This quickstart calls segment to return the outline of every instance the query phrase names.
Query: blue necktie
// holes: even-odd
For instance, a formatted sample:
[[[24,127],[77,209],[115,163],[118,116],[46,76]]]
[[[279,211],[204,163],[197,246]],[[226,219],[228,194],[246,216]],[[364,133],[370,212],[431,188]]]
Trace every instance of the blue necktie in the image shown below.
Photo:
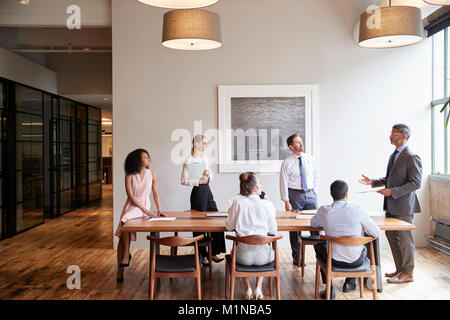
[[[306,173],[303,165],[302,164],[302,157],[299,157],[299,165],[301,178],[302,188],[305,192],[308,190],[307,186],[306,177]]]
[[[387,172],[386,175],[386,179],[389,175],[395,160],[395,158],[398,152],[396,149],[393,154],[392,154],[388,164]]]
[[[395,160],[395,158],[398,152],[396,149],[393,154],[391,156],[389,160],[386,176],[386,181],[389,175]],[[387,208],[387,201],[386,197],[384,197],[383,210],[386,210]]]

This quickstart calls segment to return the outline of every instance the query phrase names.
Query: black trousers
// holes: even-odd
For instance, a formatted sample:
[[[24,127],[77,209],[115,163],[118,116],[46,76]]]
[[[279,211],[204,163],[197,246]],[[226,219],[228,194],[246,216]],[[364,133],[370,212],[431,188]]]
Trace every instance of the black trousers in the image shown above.
[[[364,245],[361,255],[356,261],[349,263],[337,260],[332,259],[332,265],[342,267],[357,267],[361,266],[364,262],[367,256],[367,249]],[[327,261],[327,257],[328,255],[326,245],[325,243],[318,243],[318,244],[314,246],[315,251],[317,256],[323,261]],[[326,281],[326,277],[324,272],[321,267],[320,271],[321,273],[322,281],[325,285]],[[351,282],[355,283],[356,282],[356,278],[346,278],[345,282]]]
[[[290,189],[289,188],[288,193],[289,201],[292,207],[292,210],[308,210],[317,209],[317,197],[313,190],[310,190],[306,192],[302,192],[298,190]],[[292,257],[295,262],[299,253],[297,249],[299,238],[302,232],[294,231],[290,231],[289,234],[291,247]],[[318,235],[321,234],[317,231],[311,231],[310,234],[313,235]]]
[[[190,198],[191,210],[195,210],[203,212],[211,211],[216,213],[218,210],[211,191],[209,185],[210,184],[201,184],[197,187],[198,186],[193,187]],[[212,250],[212,256],[222,253],[226,252],[225,240],[225,236],[223,232],[211,232]],[[206,247],[199,247],[199,252],[201,256],[207,256]],[[202,232],[193,232],[194,237],[202,234],[206,236],[206,234]]]

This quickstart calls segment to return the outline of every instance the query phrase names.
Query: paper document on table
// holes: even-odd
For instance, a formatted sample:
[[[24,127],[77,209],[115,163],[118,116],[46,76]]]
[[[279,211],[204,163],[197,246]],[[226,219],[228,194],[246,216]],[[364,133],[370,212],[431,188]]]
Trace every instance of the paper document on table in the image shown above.
[[[310,210],[301,210],[301,214],[308,215],[315,215],[315,214],[317,211],[317,209],[314,209]]]
[[[200,162],[198,163],[191,163],[186,165],[189,177],[193,180],[201,180],[199,179],[203,176],[203,172],[204,172],[206,168],[206,164],[204,162]]]
[[[386,188],[384,187],[376,187],[378,188],[374,188],[370,190],[357,192],[360,193],[372,193],[377,192],[381,190],[383,190]]]
[[[309,220],[311,219],[311,215],[306,215],[300,214],[296,216],[296,219],[300,219]]]
[[[209,213],[205,215],[208,217],[228,217],[228,213]]]
[[[172,221],[176,219],[176,217],[161,217],[159,218],[153,218],[147,219],[150,221]]]

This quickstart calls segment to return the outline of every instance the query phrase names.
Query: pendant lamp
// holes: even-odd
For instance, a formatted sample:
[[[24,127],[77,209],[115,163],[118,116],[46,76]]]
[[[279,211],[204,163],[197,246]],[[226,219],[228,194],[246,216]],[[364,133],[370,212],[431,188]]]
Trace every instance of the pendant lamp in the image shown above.
[[[424,2],[434,5],[450,5],[450,0],[424,0]]]
[[[145,4],[146,4],[158,7],[178,9],[199,8],[211,5],[217,2],[219,0],[137,0],[139,1]]]
[[[166,12],[163,19],[163,28],[162,45],[169,48],[184,50],[207,50],[222,47],[221,39],[220,16],[213,12],[205,10],[193,9],[179,9]]]
[[[420,42],[423,38],[423,26],[421,16],[421,11],[418,7],[406,6],[393,6],[389,5],[388,7],[382,7],[370,12],[365,12],[361,14],[360,19],[359,46],[369,48],[390,48],[411,45]]]

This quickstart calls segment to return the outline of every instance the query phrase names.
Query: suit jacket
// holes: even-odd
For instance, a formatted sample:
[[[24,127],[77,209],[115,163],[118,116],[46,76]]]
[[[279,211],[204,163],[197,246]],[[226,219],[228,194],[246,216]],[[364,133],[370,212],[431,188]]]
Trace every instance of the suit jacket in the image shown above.
[[[422,173],[422,163],[420,157],[410,151],[408,145],[398,156],[397,160],[394,163],[388,176],[380,179],[372,180],[372,187],[378,187],[383,185],[387,188],[391,189],[392,196],[386,198],[387,204],[387,211],[393,215],[407,215],[421,212],[421,208],[417,197],[415,191],[421,187]]]

